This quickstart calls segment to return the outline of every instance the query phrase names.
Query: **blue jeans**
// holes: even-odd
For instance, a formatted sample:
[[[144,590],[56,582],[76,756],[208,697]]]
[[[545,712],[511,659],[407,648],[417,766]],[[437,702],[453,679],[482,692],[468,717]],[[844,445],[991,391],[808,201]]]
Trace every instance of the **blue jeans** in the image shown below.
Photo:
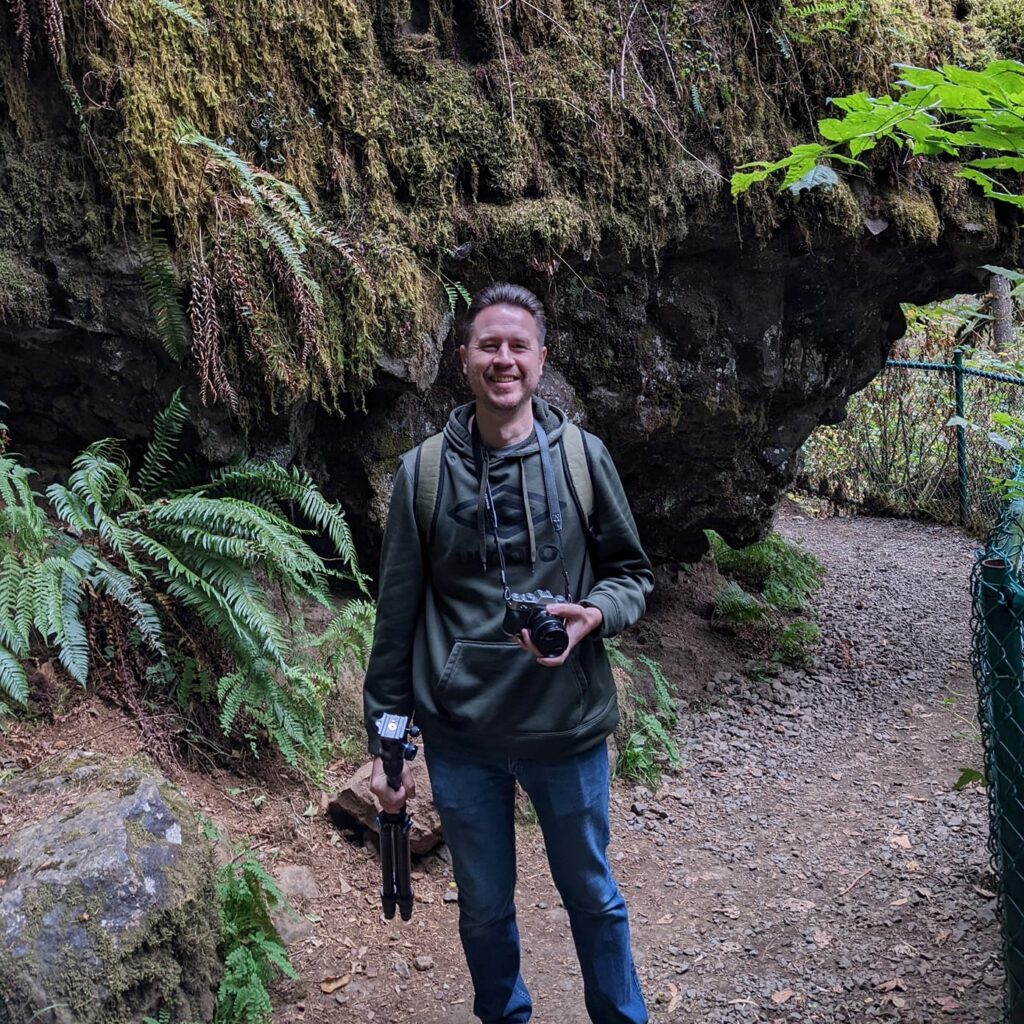
[[[568,915],[582,973],[587,1012],[594,1024],[645,1024],[648,1018],[633,962],[626,906],[611,873],[605,852],[609,839],[609,780],[607,746],[603,743],[579,755],[555,762],[482,757],[424,747],[434,798],[439,812],[459,891],[460,935],[475,990],[474,1013],[486,1024],[521,1024],[531,1019],[532,1001],[520,973],[520,947],[514,902],[516,867],[514,822],[515,786],[517,779],[533,803],[544,838],[551,872]]]

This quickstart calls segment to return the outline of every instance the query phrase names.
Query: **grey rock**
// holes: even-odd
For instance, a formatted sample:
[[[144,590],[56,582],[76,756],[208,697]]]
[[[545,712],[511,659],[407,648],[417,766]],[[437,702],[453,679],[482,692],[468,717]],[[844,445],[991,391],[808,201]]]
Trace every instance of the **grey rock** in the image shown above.
[[[0,1017],[11,1024],[86,1024],[93,1021],[134,1020],[165,1007],[178,1019],[210,1015],[219,967],[216,951],[219,928],[211,849],[199,835],[195,815],[185,799],[148,766],[89,753],[72,753],[58,762],[17,777],[7,786],[3,796],[26,809],[27,823],[0,836],[0,861],[6,881],[0,892]],[[47,813],[39,817],[31,811],[42,805]]]

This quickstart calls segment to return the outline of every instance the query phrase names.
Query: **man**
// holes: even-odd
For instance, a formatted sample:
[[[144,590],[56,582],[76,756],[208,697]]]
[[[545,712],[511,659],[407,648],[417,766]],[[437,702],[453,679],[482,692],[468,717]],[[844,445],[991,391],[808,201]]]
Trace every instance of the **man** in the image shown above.
[[[466,317],[460,362],[475,401],[454,410],[445,429],[435,512],[426,526],[416,512],[419,448],[404,456],[397,471],[382,552],[376,632],[365,684],[364,703],[371,754],[379,753],[375,723],[382,713],[415,714],[459,893],[460,934],[475,990],[474,1012],[486,1024],[517,1024],[531,1019],[531,1000],[520,973],[520,951],[514,904],[515,870],[514,800],[517,779],[531,799],[542,830],[552,875],[568,913],[584,982],[586,1007],[594,1024],[640,1024],[648,1020],[632,959],[626,908],[607,863],[609,782],[606,738],[618,722],[615,687],[601,638],[614,635],[639,619],[654,580],[612,460],[600,440],[585,434],[593,501],[592,523],[587,523],[562,454],[567,417],[535,396],[546,358],[544,308],[529,290],[508,284],[493,284],[475,296]],[[560,596],[544,610],[564,622],[564,651],[543,656],[526,627],[511,638],[504,633],[507,595],[541,589]],[[378,756],[370,785],[385,810],[397,810],[412,792],[408,767],[396,792],[389,788]]]

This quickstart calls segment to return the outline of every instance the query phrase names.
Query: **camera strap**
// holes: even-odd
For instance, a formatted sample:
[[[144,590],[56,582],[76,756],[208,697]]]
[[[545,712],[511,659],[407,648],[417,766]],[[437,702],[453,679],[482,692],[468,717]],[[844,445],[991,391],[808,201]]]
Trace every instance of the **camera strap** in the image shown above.
[[[573,599],[562,544],[562,514],[551,460],[549,440],[539,421],[534,421],[534,431],[537,439],[549,519],[555,536],[564,583],[564,592],[567,602],[571,603]],[[483,476],[486,509],[490,514],[490,526],[493,533],[498,555],[500,576],[506,602],[512,593],[507,578],[505,558],[500,539],[497,512],[488,476],[488,461],[484,455],[482,442],[475,420],[472,427],[474,458],[479,480]],[[528,506],[524,508],[524,516],[531,516],[531,510]]]

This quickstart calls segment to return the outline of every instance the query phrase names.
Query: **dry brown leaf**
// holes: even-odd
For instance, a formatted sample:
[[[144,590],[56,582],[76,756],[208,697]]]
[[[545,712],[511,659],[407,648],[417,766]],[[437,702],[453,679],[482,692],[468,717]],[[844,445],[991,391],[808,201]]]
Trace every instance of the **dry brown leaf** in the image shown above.
[[[996,893],[989,890],[978,885],[972,886],[976,892],[984,898],[989,899],[995,899],[997,895]]]
[[[667,1006],[666,1012],[670,1014],[676,1011],[681,1001],[681,996],[676,985],[670,982],[668,984],[671,996]]]
[[[323,979],[320,984],[321,991],[327,994],[331,994],[348,985],[352,977],[348,974],[340,976],[330,976]]]
[[[824,948],[830,945],[832,941],[832,936],[827,932],[821,929],[817,928],[812,931],[812,938],[815,944],[819,949]]]
[[[881,992],[891,992],[895,990],[906,991],[905,985],[901,978],[897,977],[880,983],[878,987]]]
[[[948,1013],[954,1013],[962,1007],[953,997],[946,997],[940,1001],[939,1006],[942,1011]]]
[[[779,990],[772,994],[771,999],[773,1002],[780,1005],[785,1003],[795,994],[793,990],[786,989],[784,990]]]
[[[949,938],[952,932],[948,929],[941,929],[936,935],[934,941],[937,946],[942,946]]]
[[[903,906],[909,903],[909,898],[905,897],[896,900],[890,903],[890,907],[898,907]]]
[[[905,863],[904,868],[909,872],[917,872],[920,867],[919,862],[912,860]]]
[[[912,845],[908,835],[904,834],[899,834],[892,836],[890,841],[892,846],[907,850],[911,849]]]
[[[673,914],[666,914],[659,918],[657,922],[659,925],[663,925],[671,923],[673,919]]]

